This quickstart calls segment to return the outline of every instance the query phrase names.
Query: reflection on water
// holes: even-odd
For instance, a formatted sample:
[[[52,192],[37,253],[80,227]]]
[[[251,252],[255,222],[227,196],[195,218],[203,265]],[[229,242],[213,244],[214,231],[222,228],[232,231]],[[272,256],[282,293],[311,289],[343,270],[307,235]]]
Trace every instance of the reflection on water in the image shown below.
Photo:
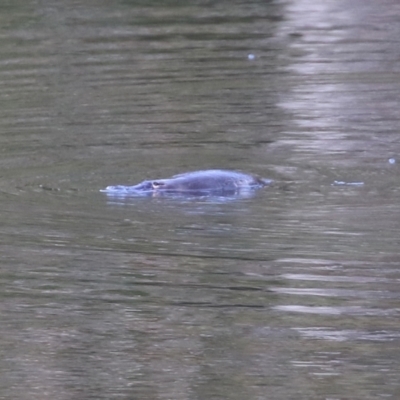
[[[296,0],[268,2],[168,3],[75,1],[73,5],[50,0],[43,2],[17,2],[0,6],[2,26],[0,57],[1,253],[0,398],[25,399],[115,398],[192,399],[242,398],[305,399],[337,398],[366,399],[399,398],[399,231],[400,199],[398,166],[399,30],[400,9],[394,0],[353,2]],[[203,168],[230,168],[250,171],[275,180],[276,184],[247,196],[231,198],[109,198],[98,190],[116,182],[132,185],[151,176],[165,176]]]
[[[400,339],[399,332],[393,332],[383,331],[371,332],[352,330],[325,330],[320,328],[308,329],[298,329],[299,333],[304,336],[308,338],[317,339],[323,339],[331,341],[353,341],[357,340],[374,341],[389,341],[396,340]]]

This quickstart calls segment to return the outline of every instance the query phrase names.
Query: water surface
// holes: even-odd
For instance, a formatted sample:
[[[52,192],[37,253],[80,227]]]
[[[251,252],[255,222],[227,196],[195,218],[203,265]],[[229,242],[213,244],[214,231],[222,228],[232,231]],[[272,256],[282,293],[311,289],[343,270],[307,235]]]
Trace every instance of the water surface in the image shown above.
[[[1,245],[0,397],[16,399],[98,399],[137,398],[160,399],[355,399],[400,398],[399,296],[399,112],[400,10],[395,1],[321,2],[302,0],[266,2],[157,2],[51,1],[14,2],[1,7],[0,65]],[[109,185],[133,185],[141,181],[206,168],[229,168],[274,179],[276,183],[247,198],[147,198],[111,199],[98,191]]]

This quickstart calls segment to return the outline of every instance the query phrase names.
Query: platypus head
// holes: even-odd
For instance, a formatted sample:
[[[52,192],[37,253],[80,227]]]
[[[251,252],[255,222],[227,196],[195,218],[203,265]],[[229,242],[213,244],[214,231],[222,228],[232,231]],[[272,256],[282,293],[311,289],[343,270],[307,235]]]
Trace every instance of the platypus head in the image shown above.
[[[124,196],[128,195],[141,196],[154,196],[164,192],[172,191],[176,190],[175,185],[171,185],[171,179],[161,179],[159,180],[146,180],[136,185],[132,186],[124,186],[120,185],[116,186],[109,186],[105,189],[100,191],[106,192],[110,194]]]
[[[162,179],[158,180],[146,180],[134,186],[130,187],[130,190],[136,192],[147,192],[149,193],[160,190],[165,190],[170,188],[170,185],[168,185],[168,179]]]

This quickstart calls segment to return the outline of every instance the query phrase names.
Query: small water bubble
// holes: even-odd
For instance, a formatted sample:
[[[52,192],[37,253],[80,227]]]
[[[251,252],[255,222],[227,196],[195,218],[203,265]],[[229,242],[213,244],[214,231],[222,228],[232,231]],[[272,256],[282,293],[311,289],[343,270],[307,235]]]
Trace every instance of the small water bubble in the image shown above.
[[[255,55],[251,53],[249,54],[248,55],[248,59],[250,60],[254,60],[255,59]]]
[[[396,162],[395,158],[391,158],[387,161],[391,164],[395,164]]]

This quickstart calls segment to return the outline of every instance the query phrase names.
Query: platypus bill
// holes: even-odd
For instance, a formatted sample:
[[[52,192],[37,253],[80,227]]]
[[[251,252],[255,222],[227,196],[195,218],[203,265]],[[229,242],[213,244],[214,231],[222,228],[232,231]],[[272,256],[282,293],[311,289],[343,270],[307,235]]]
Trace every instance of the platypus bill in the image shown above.
[[[164,196],[168,195],[189,196],[233,196],[248,193],[265,186],[271,184],[271,180],[261,178],[257,176],[234,171],[224,170],[203,170],[179,174],[166,179],[146,180],[134,186],[125,186],[121,185],[115,186],[109,186],[100,191],[115,196]]]

